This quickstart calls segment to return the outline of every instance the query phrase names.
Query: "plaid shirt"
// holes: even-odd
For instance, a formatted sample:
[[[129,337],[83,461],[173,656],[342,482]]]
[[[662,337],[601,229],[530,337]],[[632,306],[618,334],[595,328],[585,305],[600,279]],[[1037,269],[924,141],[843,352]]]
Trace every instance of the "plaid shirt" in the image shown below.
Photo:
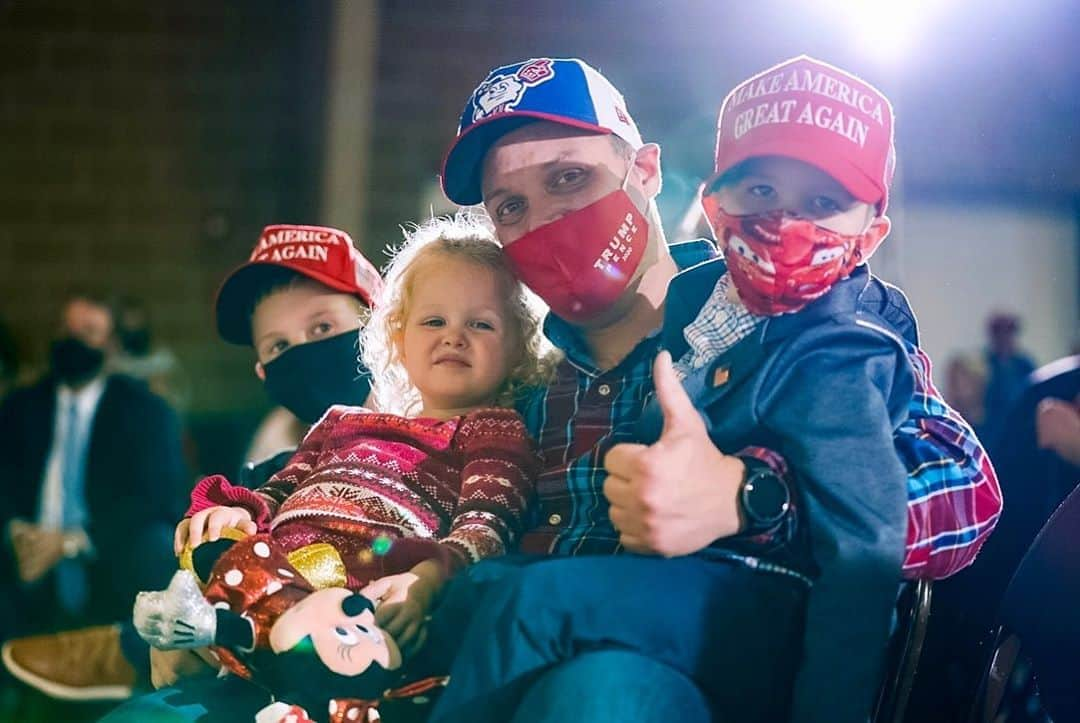
[[[902,425],[896,438],[896,449],[908,473],[908,517],[907,546],[903,567],[904,577],[938,579],[949,576],[972,563],[983,544],[996,525],[1002,509],[1002,492],[990,460],[969,424],[943,400],[932,380],[930,359],[921,349],[904,342],[915,373],[916,386],[907,421]]]
[[[602,372],[593,362],[574,328],[550,314],[543,325],[548,338],[567,354],[551,384],[528,398],[521,411],[546,463],[537,483],[537,524],[520,541],[523,552],[555,554],[605,554],[619,551],[618,534],[611,524],[601,486],[606,475],[602,458],[615,443],[632,442],[636,423],[652,392],[651,365],[660,345],[658,332],[644,339],[616,367]],[[916,385],[908,421],[902,425],[896,439],[897,452],[908,471],[908,535],[903,574],[910,578],[944,578],[971,563],[998,519],[1002,495],[989,460],[970,427],[945,404],[931,381],[929,360],[919,348],[908,345],[909,356],[915,369]],[[671,247],[676,263],[683,269],[711,257],[704,244],[678,244]],[[792,517],[783,529],[772,532],[773,540],[757,538],[768,549],[791,538],[795,525]],[[767,450],[747,449],[738,454],[749,454],[778,467],[775,456]],[[759,565],[761,560],[747,556],[746,564]],[[722,317],[712,317],[710,325],[723,324]]]
[[[684,377],[693,370],[701,368],[720,355],[732,348],[753,331],[767,317],[751,313],[744,305],[731,299],[732,283],[730,275],[725,273],[717,283],[711,295],[695,319],[685,327],[683,333],[690,350],[675,362],[676,372]]]

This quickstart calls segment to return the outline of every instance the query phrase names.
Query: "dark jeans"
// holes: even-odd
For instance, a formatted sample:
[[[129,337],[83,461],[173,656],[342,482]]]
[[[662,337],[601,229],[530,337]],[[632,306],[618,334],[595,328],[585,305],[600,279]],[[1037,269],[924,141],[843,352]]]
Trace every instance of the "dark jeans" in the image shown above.
[[[792,681],[798,661],[806,591],[797,581],[703,556],[670,559],[625,555],[531,560],[507,559],[479,563],[460,574],[449,586],[436,616],[428,649],[457,650],[451,670],[451,683],[435,707],[432,723],[507,721],[511,710],[528,716],[522,701],[545,671],[597,651],[630,651],[685,675],[701,690],[717,718],[751,722],[781,720],[786,713]]]
[[[271,702],[271,698],[265,691],[235,676],[220,678],[211,674],[185,679],[173,687],[164,688],[152,693],[131,699],[101,718],[101,723],[184,723],[191,721],[230,723],[234,721],[252,721],[256,713]]]
[[[529,690],[517,712],[507,711],[505,719],[516,723],[568,723],[572,721],[587,721],[591,723],[712,723],[709,707],[699,689],[681,673],[639,654],[620,650],[608,650],[583,654],[544,673]],[[175,686],[130,700],[103,717],[102,723],[178,723],[252,720],[256,712],[269,703],[269,698],[257,688],[234,677],[222,678],[209,676],[181,681]],[[399,723],[398,719],[385,715],[384,720]]]

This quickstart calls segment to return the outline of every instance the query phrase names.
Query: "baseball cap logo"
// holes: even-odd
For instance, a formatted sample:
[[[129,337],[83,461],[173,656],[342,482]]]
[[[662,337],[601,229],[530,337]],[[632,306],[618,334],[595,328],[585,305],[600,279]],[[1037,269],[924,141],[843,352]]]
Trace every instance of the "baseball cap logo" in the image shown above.
[[[512,74],[500,74],[490,77],[476,89],[472,101],[474,108],[472,119],[474,122],[492,115],[513,110],[521,101],[527,89],[541,84],[555,77],[555,72],[550,59],[538,59],[524,65]]]
[[[535,85],[554,77],[554,71],[552,67],[552,60],[545,58],[531,61],[520,68],[516,74],[522,81],[531,85]]]
[[[251,261],[269,261],[273,262],[306,260],[324,264],[328,262],[331,247],[343,244],[352,245],[344,241],[340,234],[332,230],[310,227],[270,226],[265,229],[251,256]]]

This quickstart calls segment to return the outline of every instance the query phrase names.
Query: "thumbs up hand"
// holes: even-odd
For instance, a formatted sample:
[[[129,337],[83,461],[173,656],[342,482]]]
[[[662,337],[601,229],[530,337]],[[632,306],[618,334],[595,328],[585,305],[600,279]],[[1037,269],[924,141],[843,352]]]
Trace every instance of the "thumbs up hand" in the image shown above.
[[[610,516],[624,547],[635,552],[673,557],[697,552],[717,539],[736,534],[742,525],[737,497],[746,468],[740,458],[725,455],[714,446],[708,435],[706,426],[675,373],[669,352],[660,352],[654,363],[654,386],[664,420],[661,437],[652,445],[618,444],[607,453],[604,462],[608,475],[604,483],[604,493],[610,504]]]

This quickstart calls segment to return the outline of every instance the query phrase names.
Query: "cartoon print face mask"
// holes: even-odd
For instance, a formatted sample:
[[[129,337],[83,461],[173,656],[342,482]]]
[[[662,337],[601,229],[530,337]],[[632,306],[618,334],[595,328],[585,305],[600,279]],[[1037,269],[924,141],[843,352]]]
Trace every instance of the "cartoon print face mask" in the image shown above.
[[[743,303],[751,313],[770,316],[798,311],[827,292],[834,284],[848,276],[864,260],[863,251],[868,233],[849,235],[825,229],[811,221],[791,216],[782,211],[740,216],[727,214],[711,195],[701,198],[704,211],[725,256],[730,274]]]

